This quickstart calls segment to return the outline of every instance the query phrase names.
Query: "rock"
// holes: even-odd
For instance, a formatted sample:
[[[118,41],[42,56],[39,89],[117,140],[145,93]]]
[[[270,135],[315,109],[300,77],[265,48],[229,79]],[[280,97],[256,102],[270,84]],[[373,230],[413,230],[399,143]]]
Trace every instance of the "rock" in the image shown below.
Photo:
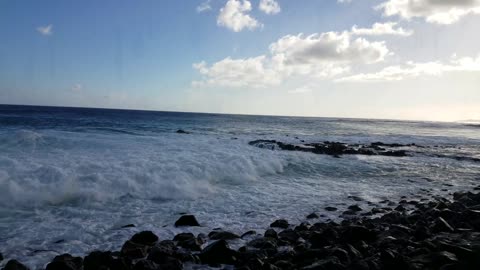
[[[176,131],[176,133],[181,134],[189,134],[191,133],[184,130],[180,129]]]
[[[277,248],[277,244],[276,239],[275,239],[268,237],[264,237],[262,238],[258,238],[253,240],[246,244],[249,246],[259,249],[275,249]]]
[[[113,257],[111,252],[94,251],[85,257],[83,263],[83,270],[103,270],[108,269],[129,270],[130,268],[130,261],[126,260],[123,258],[117,258],[117,259]]]
[[[434,253],[431,255],[432,261],[436,266],[440,266],[452,263],[454,263],[458,262],[458,260],[455,254],[445,251],[442,251]]]
[[[144,258],[147,254],[147,246],[140,244],[134,242],[130,240],[127,240],[123,245],[120,252],[122,256],[124,256],[131,259],[135,259]]]
[[[200,225],[196,219],[195,216],[191,215],[183,215],[175,222],[175,226],[177,227],[184,226],[200,226]]]
[[[130,228],[137,227],[133,224],[128,224],[121,227],[122,228]]]
[[[267,237],[277,239],[278,237],[277,232],[273,229],[267,229],[264,234],[264,237]]]
[[[346,269],[338,260],[332,259],[324,259],[326,260],[322,260],[315,262],[314,264],[301,268],[304,270],[342,270]]]
[[[356,212],[362,211],[362,207],[361,209],[358,205],[352,205],[347,208],[350,210]]]
[[[83,260],[81,257],[74,257],[69,254],[64,254],[55,257],[52,262],[51,262],[47,265],[46,270],[82,270]]]
[[[0,262],[3,261],[4,258],[2,253],[0,253]]]
[[[151,246],[155,244],[158,240],[158,238],[153,232],[149,231],[143,231],[141,232],[136,234],[132,236],[133,237],[129,240],[135,243],[143,245],[147,245]]]
[[[331,256],[332,255],[338,258],[340,262],[344,265],[346,265],[350,263],[350,257],[348,253],[348,252],[341,248],[336,248],[331,252]]]
[[[237,262],[238,253],[234,250],[230,249],[228,243],[224,240],[218,240],[208,246],[201,252],[199,256],[202,263],[207,264],[214,264],[212,265],[221,264],[225,264],[232,265]]]
[[[184,241],[189,240],[195,238],[194,234],[192,233],[180,233],[176,235],[173,239],[173,241]]]
[[[201,251],[202,249],[201,247],[203,243],[200,239],[194,237],[194,238],[189,239],[182,241],[181,241],[177,244],[183,248],[193,251]]]
[[[291,229],[286,229],[278,234],[278,237],[282,240],[286,240],[287,242],[294,243],[300,238],[299,234],[295,231]]]
[[[287,221],[283,219],[279,219],[281,220],[277,220],[273,222],[270,226],[271,227],[275,227],[284,229],[288,228],[289,224],[288,221]]]
[[[305,218],[310,219],[316,219],[320,217],[315,213],[312,213],[306,216],[308,217]]]
[[[13,259],[13,260],[8,261],[2,270],[28,270],[30,269],[16,260]]]
[[[248,231],[241,235],[241,237],[242,239],[252,236],[256,235],[256,231],[252,230],[251,230],[249,231]]]
[[[158,270],[159,268],[159,266],[153,262],[148,260],[141,260],[137,262],[133,268],[133,270]]]
[[[241,238],[239,236],[233,233],[226,231],[213,231],[208,234],[208,237],[213,240],[229,240]]]
[[[438,217],[435,221],[433,226],[432,227],[432,231],[437,232],[454,232],[454,228],[446,221],[441,217]]]
[[[332,211],[336,211],[339,210],[335,207],[325,207],[325,210],[327,211],[334,212]]]
[[[343,233],[343,235],[342,235],[347,242],[355,242],[362,241],[371,242],[376,240],[377,239],[377,235],[375,231],[369,229],[363,226],[353,225],[346,227],[346,229]]]

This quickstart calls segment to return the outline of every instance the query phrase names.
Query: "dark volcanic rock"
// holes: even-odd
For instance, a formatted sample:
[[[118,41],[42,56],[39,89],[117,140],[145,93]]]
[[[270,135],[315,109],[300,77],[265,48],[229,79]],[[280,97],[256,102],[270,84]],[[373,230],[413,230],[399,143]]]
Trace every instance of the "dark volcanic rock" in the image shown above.
[[[225,240],[218,240],[208,246],[201,252],[199,256],[202,263],[207,264],[214,264],[212,265],[221,264],[227,264],[232,265],[237,262],[238,252],[231,249],[228,244]]]
[[[114,258],[111,252],[94,251],[85,257],[83,262],[84,270],[98,270],[111,269],[126,270],[130,269],[130,261],[123,258]]]
[[[320,217],[315,213],[312,213],[306,216],[308,217],[305,218],[310,219],[315,219]]]
[[[283,219],[279,219],[281,220],[277,220],[273,222],[270,226],[271,227],[281,228],[284,229],[288,228],[289,224],[288,221],[287,221]]]
[[[180,129],[176,131],[176,133],[181,134],[189,134],[191,133],[184,130]]]
[[[325,210],[328,211],[333,212],[339,210],[335,207],[325,207]]]
[[[16,260],[12,260],[8,261],[2,270],[27,270],[30,268],[27,268],[27,267]]]
[[[141,232],[136,234],[129,240],[131,241],[138,244],[147,245],[154,245],[158,240],[158,238],[153,232],[149,231],[143,231]]]
[[[4,259],[3,255],[4,254],[0,253],[0,262]]]
[[[120,252],[125,257],[133,259],[137,259],[145,257],[147,254],[147,246],[140,244],[134,242],[130,240],[127,240],[123,245]]]
[[[229,240],[241,238],[239,236],[233,233],[226,231],[213,231],[208,234],[208,237],[213,240]]]
[[[278,237],[277,232],[273,229],[267,229],[264,234],[264,237],[269,237],[275,239],[279,238]]]
[[[74,257],[69,254],[64,254],[55,257],[52,262],[47,265],[46,270],[78,270],[82,269],[83,261],[84,260],[80,257]]]
[[[256,231],[252,230],[248,231],[241,235],[241,237],[242,239],[247,238],[247,237],[256,235]]]
[[[184,226],[200,226],[200,225],[196,219],[195,216],[191,215],[183,215],[175,222],[175,226],[177,227]]]

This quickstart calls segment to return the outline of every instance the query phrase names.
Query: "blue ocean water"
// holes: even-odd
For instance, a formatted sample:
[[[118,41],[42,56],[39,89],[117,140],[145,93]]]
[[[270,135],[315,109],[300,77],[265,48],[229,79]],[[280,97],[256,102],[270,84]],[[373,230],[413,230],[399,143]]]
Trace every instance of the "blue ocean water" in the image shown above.
[[[403,196],[415,199],[448,194],[457,190],[466,190],[480,183],[480,163],[474,159],[480,157],[480,126],[475,124],[349,119],[253,116],[51,107],[17,106],[1,105],[0,110],[0,251],[8,258],[17,258],[37,270],[56,255],[66,252],[79,256],[95,249],[106,250],[119,249],[122,243],[136,231],[151,229],[163,239],[171,239],[176,233],[187,230],[198,233],[221,227],[240,234],[251,229],[261,232],[276,218],[286,218],[293,222],[303,221],[305,216],[314,211],[324,215],[320,220],[337,219],[339,214],[323,211],[326,206],[338,207],[341,212],[354,202],[347,196],[355,195],[373,203],[386,199],[395,200]],[[302,152],[274,151],[249,146],[247,142],[258,139],[273,139],[291,143],[333,141],[352,143],[369,143],[379,141],[387,143],[413,143],[427,147],[407,149],[413,153],[407,157],[361,156],[345,156],[341,158]],[[172,225],[182,212],[195,214],[203,227],[178,230]],[[178,129],[186,130],[190,134],[177,134]],[[120,228],[128,224],[135,224],[136,228]]]

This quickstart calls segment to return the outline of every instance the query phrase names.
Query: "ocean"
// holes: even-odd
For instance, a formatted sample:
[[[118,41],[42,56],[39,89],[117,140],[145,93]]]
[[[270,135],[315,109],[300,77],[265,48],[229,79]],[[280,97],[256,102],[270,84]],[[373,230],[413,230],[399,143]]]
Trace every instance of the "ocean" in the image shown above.
[[[264,231],[273,220],[281,217],[293,222],[303,222],[307,214],[314,212],[321,214],[320,220],[340,220],[339,214],[355,202],[365,209],[385,199],[394,200],[418,200],[438,195],[447,196],[452,192],[470,189],[480,183],[480,126],[476,124],[353,119],[231,115],[121,110],[1,105],[0,110],[0,252],[7,258],[16,258],[34,269],[40,269],[55,256],[67,252],[74,255],[83,255],[94,250],[117,250],[133,233],[143,230],[152,230],[162,239],[170,239],[178,232],[208,233],[214,228],[222,228],[241,235],[248,230]],[[404,147],[410,154],[405,157],[350,155],[336,157],[303,152],[263,149],[248,144],[261,139],[298,144],[328,141],[368,144],[374,142],[413,144],[422,147]],[[182,213],[194,214],[203,226],[196,228],[176,228],[172,225]],[[327,206],[339,208],[337,212],[324,211]],[[361,197],[362,201],[354,201],[351,196]],[[136,227],[122,228],[130,223]],[[186,134],[176,133],[181,128]]]

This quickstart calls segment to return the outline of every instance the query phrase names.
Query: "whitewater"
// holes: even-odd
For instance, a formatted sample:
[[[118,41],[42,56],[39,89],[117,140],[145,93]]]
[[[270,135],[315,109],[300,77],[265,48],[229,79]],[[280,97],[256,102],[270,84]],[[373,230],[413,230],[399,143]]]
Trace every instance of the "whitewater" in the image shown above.
[[[152,230],[162,239],[170,239],[177,233],[186,231],[207,233],[214,228],[223,228],[238,234],[251,230],[261,232],[276,218],[285,218],[293,223],[304,221],[307,214],[316,212],[322,215],[320,220],[339,220],[339,214],[354,202],[349,196],[361,197],[360,206],[366,209],[375,203],[386,199],[396,200],[404,196],[410,201],[436,195],[445,195],[479,185],[480,175],[480,125],[473,123],[450,123],[349,119],[228,115],[118,110],[0,105],[0,251],[7,259],[18,259],[34,269],[40,269],[57,254],[84,255],[93,250],[117,250],[133,233],[143,230]],[[288,143],[304,143],[330,141],[365,144],[375,142],[411,144],[426,146],[406,157],[368,156],[352,155],[339,158],[302,152],[263,149],[249,145],[250,141],[261,139],[276,140]],[[194,214],[203,226],[198,228],[176,228],[172,225],[182,213]],[[326,206],[337,207],[339,212],[323,211]],[[188,134],[176,133],[180,128]],[[122,228],[131,223],[136,227]]]

